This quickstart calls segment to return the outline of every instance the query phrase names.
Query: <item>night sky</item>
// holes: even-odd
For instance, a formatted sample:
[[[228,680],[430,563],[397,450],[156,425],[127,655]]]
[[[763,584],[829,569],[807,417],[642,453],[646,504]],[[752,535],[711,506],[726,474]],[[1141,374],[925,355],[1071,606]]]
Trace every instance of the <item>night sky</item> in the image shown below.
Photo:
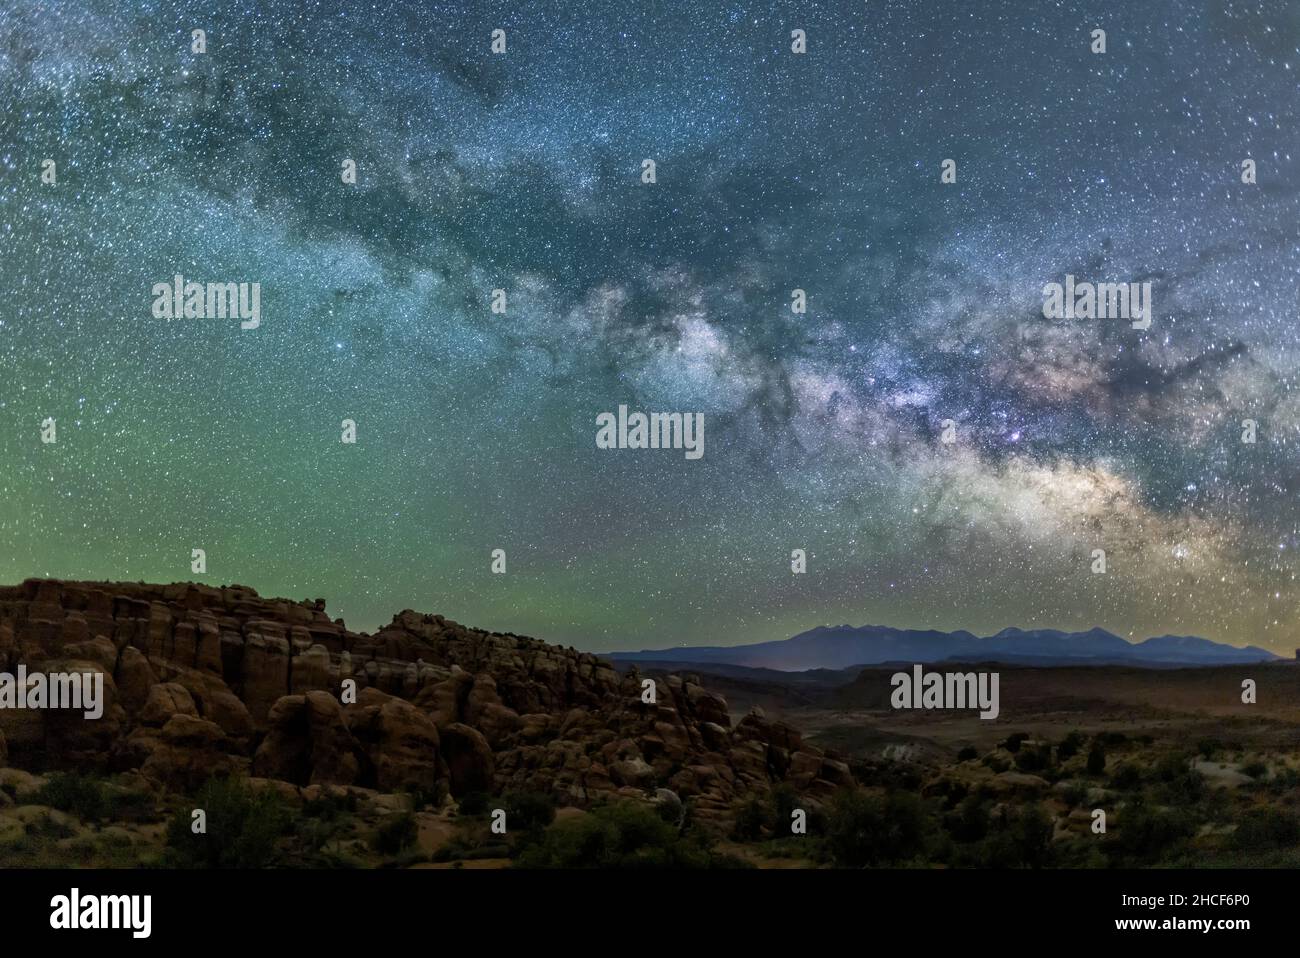
[[[0,8],[0,582],[36,576],[248,584],[265,595],[322,598],[355,629],[372,629],[405,607],[595,650],[762,641],[838,622],[994,632],[1004,627],[1106,628],[1134,640],[1171,631],[1287,652],[1300,643],[1296,553],[1300,548],[1300,4],[1280,2],[860,0],[844,2],[313,3],[277,0],[197,4],[7,0]],[[704,413],[706,453],[596,448],[596,416],[618,409]],[[1043,285],[1078,280],[1153,283],[1154,322],[1043,318]],[[261,321],[153,318],[151,287],[178,274],[197,281],[261,283]],[[191,549],[207,550],[207,575],[190,574]],[[807,550],[808,573],[791,573],[794,548]],[[807,31],[807,53],[791,52],[791,30]],[[339,442],[346,418],[357,421],[356,445]],[[1240,441],[1245,418],[1258,421],[1257,443]],[[490,572],[495,548],[506,550],[507,574]],[[807,291],[807,313],[791,312],[793,289]],[[943,160],[957,161],[957,183],[941,183]],[[1096,548],[1107,550],[1107,574],[1090,571]],[[57,443],[40,441],[45,418],[57,421]],[[56,160],[57,183],[41,182],[43,160]],[[340,179],[344,159],[357,162],[355,186]],[[492,54],[492,30],[506,31],[506,53]],[[490,310],[495,288],[507,292],[506,314]],[[208,50],[193,54],[190,31],[202,28]],[[1245,158],[1257,163],[1257,183],[1242,184]]]

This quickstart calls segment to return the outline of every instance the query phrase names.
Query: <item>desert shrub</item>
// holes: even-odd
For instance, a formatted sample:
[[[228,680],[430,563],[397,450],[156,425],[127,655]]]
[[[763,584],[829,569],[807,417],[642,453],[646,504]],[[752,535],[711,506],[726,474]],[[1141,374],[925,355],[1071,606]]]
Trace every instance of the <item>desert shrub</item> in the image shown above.
[[[760,838],[764,827],[768,824],[768,812],[757,798],[750,798],[741,804],[737,810],[734,819],[732,833],[735,839],[741,841],[754,841]]]
[[[1093,776],[1099,776],[1104,774],[1105,770],[1106,759],[1104,747],[1100,742],[1094,741],[1089,752],[1086,764],[1086,773]]]
[[[717,868],[738,866],[737,860],[713,854],[693,835],[683,835],[671,824],[663,820],[654,809],[636,802],[620,802],[595,808],[581,817],[554,822],[536,842],[522,852],[515,862],[517,868]]]
[[[1197,741],[1196,749],[1199,754],[1207,760],[1212,759],[1224,748],[1223,743],[1217,739],[1213,738],[1203,738]]]
[[[1071,730],[1062,740],[1057,747],[1057,754],[1060,761],[1065,761],[1077,754],[1084,742],[1084,737],[1080,732]]]
[[[341,831],[338,820],[312,817],[302,817],[295,822],[293,826],[294,833],[304,849],[309,853],[314,854],[320,853],[328,843],[338,837]]]
[[[788,832],[793,813],[795,809],[802,807],[798,794],[792,786],[783,783],[772,790],[771,797],[771,805],[775,827]]]
[[[1016,754],[1014,762],[1018,770],[1025,772],[1038,772],[1048,768],[1051,763],[1050,745],[1040,747],[1021,747]]]
[[[507,827],[512,832],[518,830],[530,835],[537,835],[554,821],[556,813],[554,800],[548,795],[532,791],[507,792],[501,801],[507,815]]]
[[[446,781],[438,781],[431,788],[413,787],[407,790],[412,799],[413,807],[417,810],[428,808],[435,810],[440,809],[447,799],[449,791]]]
[[[1130,791],[1140,788],[1142,784],[1142,775],[1140,770],[1134,765],[1130,763],[1124,763],[1119,766],[1111,773],[1110,780],[1112,787],[1121,790]]]
[[[1027,805],[1002,820],[993,822],[989,833],[979,845],[977,866],[995,868],[1041,868],[1049,864],[1053,826],[1052,819],[1037,805]]]
[[[1118,731],[1111,731],[1109,732],[1099,733],[1094,740],[1100,742],[1103,746],[1114,747],[1121,746],[1129,740],[1126,734]]]
[[[1268,773],[1268,766],[1262,761],[1256,760],[1241,766],[1241,773],[1253,779],[1258,779],[1266,777]]]
[[[1126,807],[1121,817],[1118,836],[1106,846],[1111,855],[1123,864],[1150,865],[1180,853],[1196,827],[1191,817],[1184,813],[1158,810],[1141,804],[1132,804]]]
[[[143,822],[156,820],[157,814],[154,797],[147,792],[118,789],[106,789],[106,817],[116,822]]]
[[[984,758],[983,764],[995,773],[1001,773],[1007,771],[1011,766],[1010,762],[999,756],[990,754]]]
[[[75,815],[84,821],[97,822],[106,817],[109,803],[102,782],[79,774],[67,772],[57,772],[50,775],[45,784],[40,787],[30,800],[29,804],[42,805]]]
[[[1243,815],[1237,828],[1232,835],[1231,845],[1238,851],[1257,852],[1295,845],[1300,841],[1300,821],[1294,814],[1270,807],[1251,810]]]
[[[225,777],[210,779],[189,802],[177,808],[169,822],[167,832],[167,861],[179,867],[255,868],[268,866],[275,854],[277,840],[288,826],[290,816],[280,797],[271,790],[253,790],[240,780]],[[192,827],[192,809],[202,809],[206,814],[206,833],[194,835]]]
[[[1004,742],[1003,746],[1006,750],[1012,753],[1017,753],[1023,742],[1029,738],[1028,733],[1020,732],[1011,734]]]
[[[415,844],[418,837],[418,824],[412,812],[401,812],[386,817],[376,830],[372,840],[372,847],[381,855],[395,855]]]
[[[1188,764],[1170,778],[1164,778],[1159,769],[1156,776],[1160,779],[1155,791],[1156,800],[1168,805],[1197,806],[1200,813],[1206,811],[1203,807],[1207,792],[1206,781],[1203,775]],[[1163,770],[1166,774],[1171,770]]]
[[[1283,766],[1275,771],[1269,781],[1270,791],[1280,794],[1291,790],[1300,787],[1300,772],[1287,766]]]
[[[1072,782],[1063,789],[1062,797],[1068,806],[1073,807],[1083,807],[1087,803],[1090,790],[1086,784],[1078,782]]]
[[[966,843],[982,840],[989,830],[989,803],[976,795],[969,795],[959,803],[953,811],[946,814],[943,819],[943,827],[954,841]]]
[[[1186,775],[1190,769],[1190,758],[1183,752],[1172,752],[1161,757],[1154,766],[1154,776],[1156,780],[1164,782],[1171,782]]]
[[[933,825],[927,808],[921,799],[911,793],[891,793],[885,799],[852,790],[843,790],[835,797],[828,820],[828,846],[835,864],[841,867],[859,868],[871,865],[911,861],[924,853]]]
[[[957,755],[957,761],[962,762],[974,759],[978,757],[978,752],[975,747],[967,745],[958,751]]]

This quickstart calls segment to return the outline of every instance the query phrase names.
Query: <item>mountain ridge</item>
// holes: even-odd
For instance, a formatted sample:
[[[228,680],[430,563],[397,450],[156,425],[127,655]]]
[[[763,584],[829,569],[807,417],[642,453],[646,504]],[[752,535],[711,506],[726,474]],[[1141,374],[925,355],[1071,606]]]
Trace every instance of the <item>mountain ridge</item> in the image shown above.
[[[1012,625],[984,638],[967,631],[915,630],[873,625],[857,626],[817,626],[788,638],[734,646],[704,646],[598,653],[614,661],[627,663],[669,661],[703,664],[722,664],[796,672],[812,669],[838,669],[903,661],[927,663],[974,658],[985,661],[1021,662],[1032,661],[1041,664],[1122,664],[1155,667],[1236,664],[1277,661],[1282,657],[1257,646],[1233,646],[1196,636],[1165,634],[1133,643],[1100,627],[1075,632],[1053,629],[1026,630]]]

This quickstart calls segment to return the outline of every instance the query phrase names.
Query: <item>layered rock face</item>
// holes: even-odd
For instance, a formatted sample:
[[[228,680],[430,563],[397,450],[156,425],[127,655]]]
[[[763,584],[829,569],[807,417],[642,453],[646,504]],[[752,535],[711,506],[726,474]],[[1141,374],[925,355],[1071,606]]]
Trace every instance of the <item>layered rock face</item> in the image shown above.
[[[642,677],[620,674],[605,660],[526,637],[470,629],[435,615],[404,611],[376,634],[355,633],[326,615],[323,602],[264,599],[250,588],[31,580],[0,590],[0,670],[103,673],[106,703],[102,719],[86,720],[80,712],[0,709],[0,762],[31,768],[137,769],[164,788],[192,789],[214,773],[234,771],[297,785],[344,785],[384,790],[432,790],[445,782],[452,795],[522,789],[551,793],[561,804],[583,805],[614,795],[651,800],[666,789],[691,802],[700,819],[725,819],[739,800],[786,782],[813,804],[852,781],[847,765],[800,738],[798,731],[754,713],[733,725],[722,697],[678,675],[656,682],[655,704],[644,703]]]

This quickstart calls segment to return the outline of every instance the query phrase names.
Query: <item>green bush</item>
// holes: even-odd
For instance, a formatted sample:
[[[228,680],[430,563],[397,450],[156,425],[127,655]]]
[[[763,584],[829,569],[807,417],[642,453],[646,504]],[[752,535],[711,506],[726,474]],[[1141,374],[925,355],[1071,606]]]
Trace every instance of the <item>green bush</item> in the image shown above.
[[[1070,731],[1057,746],[1057,751],[1058,759],[1063,762],[1068,760],[1078,753],[1084,742],[1084,738],[1081,732],[1075,731]]]
[[[1130,791],[1140,788],[1142,783],[1142,776],[1140,771],[1134,764],[1124,763],[1116,768],[1111,775],[1111,784],[1115,789]]]
[[[1156,763],[1154,769],[1154,776],[1158,781],[1167,782],[1172,782],[1186,775],[1191,767],[1191,761],[1189,756],[1181,752],[1172,752],[1161,757]]]
[[[988,832],[990,823],[989,810],[989,802],[976,795],[969,795],[961,801],[953,811],[944,816],[943,823],[945,829],[954,841],[965,843],[978,841],[984,838]]]
[[[1182,812],[1172,812],[1155,809],[1139,804],[1132,804],[1126,807],[1120,819],[1117,839],[1107,843],[1106,848],[1119,864],[1132,865],[1151,865],[1179,854],[1197,827],[1190,816]]]
[[[1224,747],[1222,742],[1214,738],[1202,738],[1197,743],[1196,749],[1202,757],[1208,760],[1214,758]]]
[[[979,846],[978,861],[972,862],[979,867],[1000,868],[1042,868],[1050,863],[1053,824],[1051,819],[1038,805],[1030,805],[996,822],[988,835]]]
[[[744,842],[755,841],[761,838],[764,827],[769,825],[769,812],[757,798],[751,798],[740,805],[735,815],[732,834],[736,840]]]
[[[1100,742],[1094,741],[1087,758],[1086,769],[1087,774],[1094,776],[1099,776],[1105,773],[1106,758],[1104,748]]]
[[[529,834],[538,834],[554,821],[556,813],[554,800],[548,795],[537,792],[508,792],[503,796],[502,805],[507,815],[507,827],[511,832],[520,831]]]
[[[517,868],[604,868],[627,869],[656,868],[713,868],[736,867],[743,864],[732,858],[713,854],[694,836],[681,834],[652,808],[635,802],[620,802],[596,808],[586,815],[553,823],[540,839],[522,852],[515,862]]]
[[[86,822],[98,822],[108,816],[109,804],[102,782],[75,773],[57,772],[52,774],[30,799],[29,804],[48,806],[74,815]]]
[[[959,750],[957,754],[957,762],[963,762],[977,758],[979,753],[974,747],[968,745]]]
[[[415,844],[418,837],[418,824],[413,814],[408,811],[391,815],[385,818],[376,831],[372,841],[372,847],[382,855],[395,855]]]
[[[771,803],[774,823],[777,830],[784,833],[788,833],[793,813],[798,808],[802,808],[802,803],[797,792],[792,786],[783,783],[774,788],[771,794]]]
[[[913,793],[891,793],[884,799],[847,788],[836,795],[829,816],[827,842],[834,863],[839,867],[859,868],[872,865],[900,863],[915,859],[925,854],[933,829],[933,823],[925,803]]]
[[[167,862],[180,867],[239,868],[257,868],[267,866],[275,856],[277,840],[288,827],[290,816],[280,797],[271,790],[252,791],[244,782],[234,778],[215,778],[209,780],[189,802],[177,809],[170,820],[167,831]],[[192,809],[202,809],[206,814],[206,832],[198,835],[192,831]]]
[[[1006,739],[1002,746],[1009,752],[1014,753],[1018,752],[1023,742],[1029,738],[1029,733],[1019,732],[1013,734]]]
[[[1300,840],[1300,822],[1294,814],[1269,807],[1249,811],[1242,818],[1232,837],[1232,845],[1237,851],[1252,852],[1268,851],[1297,844]]]
[[[1088,801],[1088,796],[1090,791],[1089,787],[1085,784],[1077,782],[1071,782],[1064,790],[1062,797],[1066,804],[1072,807],[1083,807]]]
[[[1039,772],[1049,768],[1051,761],[1050,746],[1045,745],[1041,747],[1021,747],[1015,756],[1014,763],[1019,771],[1028,773]]]

